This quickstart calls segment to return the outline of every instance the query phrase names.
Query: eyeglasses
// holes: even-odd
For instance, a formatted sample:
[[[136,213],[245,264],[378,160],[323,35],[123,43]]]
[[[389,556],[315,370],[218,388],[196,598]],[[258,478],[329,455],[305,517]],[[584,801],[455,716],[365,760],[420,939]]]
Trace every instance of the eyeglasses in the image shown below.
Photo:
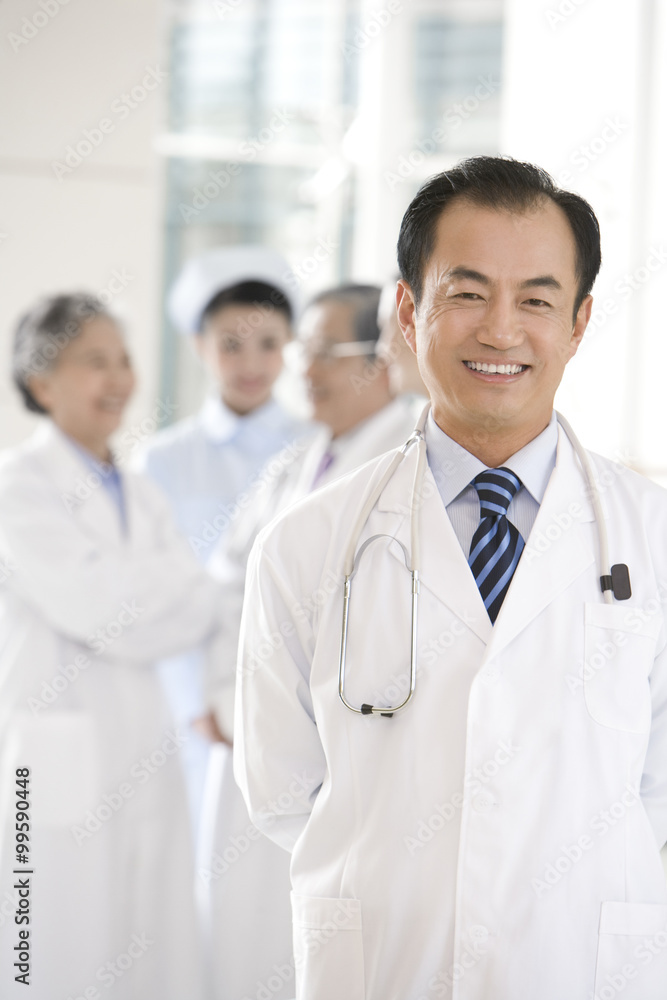
[[[360,356],[372,357],[376,355],[377,341],[365,341],[335,342],[326,344],[312,345],[305,342],[297,342],[294,346],[302,363],[309,364],[315,361],[324,365],[331,365],[337,360],[342,358]]]

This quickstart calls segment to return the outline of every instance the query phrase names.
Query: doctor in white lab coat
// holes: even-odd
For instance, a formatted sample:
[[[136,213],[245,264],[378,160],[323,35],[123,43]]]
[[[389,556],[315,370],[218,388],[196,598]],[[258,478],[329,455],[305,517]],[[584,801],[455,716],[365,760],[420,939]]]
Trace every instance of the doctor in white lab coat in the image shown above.
[[[257,487],[258,473],[270,456],[284,448],[293,455],[310,427],[273,396],[274,385],[283,370],[283,349],[290,340],[300,304],[297,283],[285,257],[266,246],[245,245],[214,248],[187,261],[169,293],[168,309],[173,325],[186,337],[205,368],[212,390],[197,413],[158,432],[145,446],[136,466],[157,483],[168,499],[175,521],[203,565],[250,504]],[[183,758],[194,830],[198,832],[210,743],[199,731],[207,732],[203,653],[199,649],[160,664],[160,674],[174,716],[193,732]],[[193,721],[200,720],[198,729],[192,729]]]
[[[3,998],[30,996],[37,1000],[108,995],[125,1000],[141,997],[175,1000],[203,997],[202,961],[196,927],[185,792],[178,761],[189,736],[170,721],[154,670],[155,659],[205,641],[216,630],[220,613],[220,587],[201,569],[184,539],[176,531],[165,500],[146,478],[118,471],[107,441],[118,425],[135,381],[122,335],[103,305],[87,295],[62,295],[43,300],[18,325],[13,372],[28,407],[48,416],[29,440],[3,454],[0,469],[0,772],[1,820],[0,993]],[[17,945],[24,949],[26,961],[17,968]],[[16,924],[15,910],[29,918]]]
[[[232,743],[235,670],[246,563],[255,534],[272,516],[319,485],[345,473],[407,439],[419,409],[411,398],[392,399],[386,367],[375,355],[379,331],[377,319],[379,288],[355,285],[338,287],[321,294],[305,309],[299,329],[299,343],[306,356],[305,374],[314,417],[322,426],[294,451],[283,450],[268,462],[260,477],[262,488],[209,562],[209,569],[224,582],[225,624],[212,647],[208,697],[221,731]],[[255,830],[233,775],[231,746],[220,742],[211,755],[197,874],[206,890],[213,945],[212,950],[217,996],[226,1000],[255,995],[261,984],[271,983],[271,995],[278,1000],[294,995],[294,966],[292,957],[289,897],[289,855]],[[331,458],[323,468],[324,455]]]
[[[399,239],[399,319],[433,399],[425,430],[427,467],[413,497],[417,445],[380,492],[356,544],[381,534],[362,555],[352,586],[345,695],[352,705],[396,706],[408,693],[411,585],[401,545],[411,554],[410,513],[418,515],[421,588],[417,639],[418,673],[414,700],[391,718],[352,713],[338,693],[344,554],[363,503],[392,458],[385,455],[296,505],[261,534],[251,556],[239,660],[236,735],[236,771],[254,821],[292,853],[294,937],[298,1000],[517,1000],[664,999],[667,988],[667,892],[659,851],[667,839],[667,493],[623,467],[592,455],[609,537],[611,564],[628,564],[633,596],[604,601],[593,496],[572,445],[553,413],[554,392],[591,316],[591,288],[600,263],[598,223],[584,200],[559,190],[538,168],[499,158],[478,157],[428,181],[407,210]],[[490,514],[483,483],[501,479],[514,485]]]

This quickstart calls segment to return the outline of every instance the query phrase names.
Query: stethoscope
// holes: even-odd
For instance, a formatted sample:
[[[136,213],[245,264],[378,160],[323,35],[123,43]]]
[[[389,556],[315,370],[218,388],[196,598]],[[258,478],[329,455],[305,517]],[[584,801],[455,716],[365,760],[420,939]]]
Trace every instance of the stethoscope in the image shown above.
[[[405,708],[411,701],[415,692],[417,669],[417,638],[418,606],[420,589],[419,574],[420,565],[419,522],[420,495],[424,486],[427,463],[427,452],[424,432],[430,407],[430,403],[424,409],[413,432],[402,447],[398,450],[378,482],[372,486],[351,532],[343,563],[344,577],[342,625],[339,662],[338,685],[339,696],[345,707],[355,714],[391,717]],[[400,545],[411,580],[410,684],[405,699],[398,704],[390,706],[376,706],[364,703],[357,707],[350,703],[345,696],[345,680],[350,599],[353,579],[358,569],[361,557],[370,544],[382,537],[389,537]],[[382,534],[371,535],[356,552],[358,541],[372,510],[389,481],[415,444],[418,451],[410,507],[410,553],[395,537]],[[556,418],[563,428],[576,453],[586,478],[596,523],[599,543],[600,586],[605,603],[612,604],[614,596],[617,600],[627,600],[631,595],[628,566],[619,563],[609,568],[608,540],[606,524],[594,471],[588,456],[567,420],[558,412]]]

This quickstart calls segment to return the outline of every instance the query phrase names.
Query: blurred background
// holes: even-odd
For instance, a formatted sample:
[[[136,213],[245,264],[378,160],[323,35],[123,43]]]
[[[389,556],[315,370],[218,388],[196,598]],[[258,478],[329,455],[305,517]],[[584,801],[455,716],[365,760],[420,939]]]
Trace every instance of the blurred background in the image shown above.
[[[628,462],[667,485],[661,367],[667,367],[664,302],[667,289],[667,191],[662,174],[667,156],[667,62],[667,4],[650,0],[143,0],[4,0],[0,5],[2,124],[0,132],[0,332],[0,447],[13,444],[29,434],[34,420],[21,409],[8,374],[9,341],[16,318],[43,292],[84,288],[101,293],[126,320],[140,384],[127,424],[141,433],[157,412],[162,425],[196,411],[205,389],[203,372],[165,317],[165,294],[185,258],[217,243],[263,242],[285,253],[305,297],[340,280],[384,282],[395,270],[395,242],[402,214],[423,179],[470,154],[500,152],[536,162],[592,202],[602,224],[604,260],[591,325],[559,392],[558,403],[589,447]]]

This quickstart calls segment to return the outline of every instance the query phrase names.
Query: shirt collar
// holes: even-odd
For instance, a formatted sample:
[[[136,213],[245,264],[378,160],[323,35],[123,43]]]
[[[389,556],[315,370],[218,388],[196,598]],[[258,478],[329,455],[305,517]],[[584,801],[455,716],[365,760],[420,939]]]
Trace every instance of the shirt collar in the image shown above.
[[[483,463],[447,435],[436,423],[430,411],[425,428],[428,462],[446,506],[456,498],[470,483],[475,476],[488,469]],[[558,436],[557,419],[554,411],[546,428],[503,464],[517,475],[538,504],[542,502],[551,474],[555,466]]]
[[[113,461],[113,455],[111,462],[103,461],[70,436],[63,432],[63,436],[69,445],[73,448],[89,469],[97,473],[105,478],[118,476],[118,471]]]
[[[231,440],[243,429],[250,429],[257,425],[273,424],[276,413],[280,408],[276,400],[272,399],[262,406],[248,414],[242,416],[233,412],[222,400],[219,396],[210,396],[204,403],[199,413],[199,421],[207,438],[215,443],[224,444]]]

